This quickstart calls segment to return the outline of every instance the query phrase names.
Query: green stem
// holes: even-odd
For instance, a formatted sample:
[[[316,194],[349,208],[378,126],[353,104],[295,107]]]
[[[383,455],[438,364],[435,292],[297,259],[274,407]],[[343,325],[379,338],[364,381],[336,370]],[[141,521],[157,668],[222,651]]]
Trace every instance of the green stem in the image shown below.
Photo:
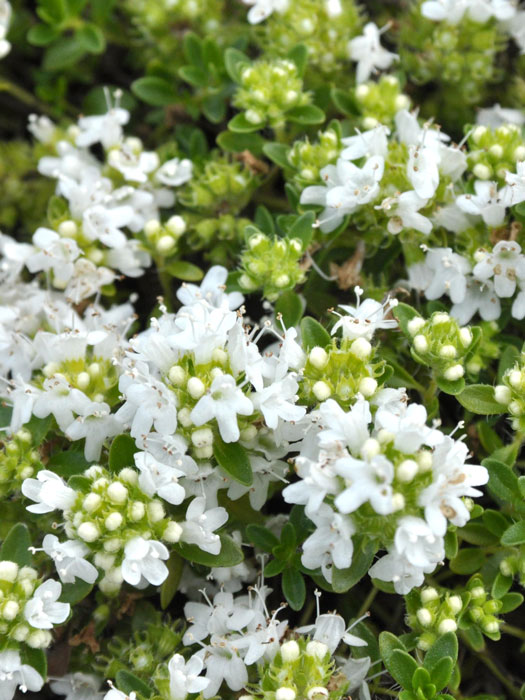
[[[358,618],[362,617],[370,608],[379,590],[376,586],[373,586],[371,590],[368,594],[360,608],[356,616]]]
[[[500,627],[501,631],[511,635],[525,641],[525,630],[519,628],[512,625],[506,624],[508,623],[503,623]]]
[[[0,92],[6,92],[25,104],[39,112],[50,114],[53,114],[55,111],[23,88],[7,80],[4,79],[0,81]],[[76,114],[76,110],[68,106],[69,111]]]
[[[172,295],[172,276],[167,271],[163,269],[163,260],[155,260],[159,281],[163,292],[163,301],[169,313],[173,310]]]
[[[429,384],[428,388],[424,392],[422,396],[423,404],[428,408],[437,391],[437,385],[436,380],[432,379]]]
[[[372,695],[376,694],[383,695],[384,695],[397,698],[399,695],[399,691],[395,691],[387,688],[377,687],[371,687]]]
[[[464,635],[462,633],[461,637],[466,642],[469,647],[478,658],[492,673],[509,692],[509,696],[517,700],[521,700],[522,697],[518,688],[506,677],[489,655],[487,651],[477,651],[473,649]]]

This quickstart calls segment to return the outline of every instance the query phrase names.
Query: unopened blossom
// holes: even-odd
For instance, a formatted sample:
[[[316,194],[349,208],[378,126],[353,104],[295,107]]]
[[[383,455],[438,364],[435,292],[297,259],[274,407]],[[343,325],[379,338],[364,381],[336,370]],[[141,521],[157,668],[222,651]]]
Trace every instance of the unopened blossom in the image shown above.
[[[388,68],[392,65],[393,61],[398,59],[397,55],[383,48],[380,43],[381,32],[373,21],[365,25],[362,35],[351,40],[348,46],[350,58],[358,63],[357,67],[356,78],[357,84],[362,83],[369,79],[370,75],[377,70],[384,70]]]

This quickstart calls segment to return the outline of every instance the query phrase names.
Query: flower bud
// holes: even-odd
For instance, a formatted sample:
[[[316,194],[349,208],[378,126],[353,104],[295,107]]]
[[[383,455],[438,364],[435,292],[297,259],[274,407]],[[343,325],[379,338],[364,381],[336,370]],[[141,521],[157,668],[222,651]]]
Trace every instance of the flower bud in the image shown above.
[[[295,640],[291,640],[282,644],[280,649],[282,658],[284,662],[292,662],[298,659],[300,654],[300,649],[298,644]]]
[[[187,390],[190,395],[193,399],[198,399],[202,397],[205,392],[205,386],[201,380],[197,377],[191,377],[188,381],[187,386]]]
[[[329,652],[327,645],[321,642],[314,640],[307,643],[306,650],[306,654],[319,660],[323,660]]]
[[[350,352],[360,359],[364,360],[369,358],[372,352],[372,347],[369,341],[362,337],[354,340],[350,347]]]
[[[508,386],[502,385],[497,385],[494,389],[494,396],[496,401],[501,404],[506,406],[510,402],[511,398],[511,391]]]
[[[329,385],[325,381],[320,380],[313,385],[312,390],[316,398],[320,401],[324,401],[329,398],[331,394],[331,390]]]
[[[175,543],[179,541],[183,531],[182,527],[178,523],[174,521],[170,521],[167,525],[163,532],[162,537],[165,541],[171,543]]]
[[[115,481],[109,485],[106,493],[108,497],[113,503],[117,504],[121,504],[125,503],[128,497],[128,491],[126,487],[119,481]]]
[[[433,620],[432,612],[425,608],[421,608],[417,610],[416,616],[420,624],[424,627],[430,626]]]
[[[329,357],[327,352],[320,346],[316,346],[310,351],[309,356],[309,361],[315,368],[319,369],[323,369],[327,365]]]
[[[427,340],[424,335],[419,334],[415,336],[413,342],[415,350],[419,353],[425,353],[428,351],[429,345]]]
[[[276,691],[275,696],[275,700],[295,700],[296,696],[296,691],[291,688],[281,687]]]
[[[464,369],[462,365],[456,364],[446,369],[444,373],[444,377],[449,381],[456,381],[463,377],[464,373]]]
[[[440,597],[438,591],[432,587],[428,587],[423,589],[420,595],[421,599],[423,603],[434,601]]]
[[[449,632],[455,632],[457,629],[457,625],[456,621],[451,618],[444,618],[440,623],[438,627],[438,632],[441,634],[445,634]]]
[[[378,385],[377,381],[371,377],[364,377],[359,384],[359,391],[366,399],[374,395],[377,389]]]
[[[15,581],[19,570],[18,566],[15,562],[4,560],[0,562],[0,580],[11,582]]]
[[[418,332],[425,324],[425,320],[422,317],[416,316],[410,320],[407,325],[408,330],[411,335],[415,336]]]
[[[413,480],[418,472],[419,468],[417,462],[411,459],[407,459],[402,462],[397,466],[396,473],[397,478],[401,481],[407,483]]]
[[[78,528],[77,533],[80,538],[86,542],[94,542],[100,536],[100,532],[98,528],[95,523],[89,522],[82,522]]]

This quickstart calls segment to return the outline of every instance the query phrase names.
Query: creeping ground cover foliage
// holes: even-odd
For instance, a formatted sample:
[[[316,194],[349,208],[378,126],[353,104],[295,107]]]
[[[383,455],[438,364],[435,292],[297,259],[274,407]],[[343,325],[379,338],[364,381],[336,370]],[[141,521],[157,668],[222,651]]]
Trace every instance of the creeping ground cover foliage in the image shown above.
[[[525,5],[507,0],[0,0],[0,700],[31,698],[77,700],[500,700],[525,698],[525,57]]]

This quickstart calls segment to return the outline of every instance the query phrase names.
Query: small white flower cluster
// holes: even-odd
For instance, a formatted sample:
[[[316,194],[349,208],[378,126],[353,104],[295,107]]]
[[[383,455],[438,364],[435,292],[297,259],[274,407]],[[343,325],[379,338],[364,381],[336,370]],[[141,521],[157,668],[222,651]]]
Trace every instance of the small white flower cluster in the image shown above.
[[[375,396],[373,407],[361,397],[347,413],[333,400],[326,401],[310,416],[311,424],[295,463],[300,480],[284,488],[283,495],[287,502],[301,504],[317,529],[303,544],[302,564],[310,569],[320,568],[327,580],[332,581],[332,568],[344,569],[351,565],[353,557],[352,535],[364,533],[382,544],[389,552],[370,568],[370,576],[394,582],[396,591],[404,594],[424,581],[424,573],[430,573],[444,558],[444,538],[448,521],[462,527],[469,519],[469,512],[463,498],[482,495],[474,486],[486,483],[489,475],[484,467],[464,464],[469,451],[464,443],[426,426],[427,411],[419,404],[408,404],[404,390],[384,389]]]
[[[460,324],[466,324],[477,312],[484,321],[497,320],[501,314],[501,299],[510,299],[514,297],[511,309],[512,316],[519,320],[525,318],[525,257],[518,242],[504,240],[498,242],[491,251],[480,249],[474,254],[473,264],[465,257],[455,252],[450,248],[434,248],[427,251],[424,263],[419,263],[409,268],[409,277],[411,285],[424,292],[427,299],[432,300],[448,295],[452,303],[451,314],[457,318]]]
[[[129,427],[132,436],[145,454],[138,463],[143,487],[165,498],[163,487],[171,477],[162,475],[165,468],[172,476],[174,468],[180,478],[176,491],[171,485],[168,499],[179,504],[186,495],[204,493],[208,502],[215,505],[217,489],[228,488],[228,497],[236,499],[248,492],[253,507],[260,508],[265,501],[269,482],[283,478],[287,465],[278,459],[288,453],[288,440],[300,438],[293,424],[304,416],[307,408],[297,405],[298,378],[297,370],[304,365],[305,355],[295,339],[296,329],[287,330],[276,353],[262,353],[244,327],[241,315],[232,310],[241,304],[243,296],[238,293],[227,294],[222,290],[227,274],[224,268],[212,267],[201,286],[184,285],[177,294],[184,305],[175,315],[165,312],[152,322],[151,328],[130,341],[132,348],[121,363],[122,372],[119,385],[124,402],[115,417]],[[231,479],[210,462],[217,433],[224,443],[240,442],[247,447],[254,478],[253,486],[247,487]],[[271,450],[262,438],[269,433],[273,436]]]
[[[24,261],[29,271],[52,273],[51,281],[55,288],[65,290],[65,295],[76,303],[91,296],[115,280],[117,271],[129,277],[139,277],[150,263],[150,257],[136,237],[127,238],[126,229],[135,234],[143,230],[149,221],[159,219],[159,209],[174,206],[175,196],[171,188],[182,185],[192,177],[192,162],[175,158],[163,163],[155,151],[145,151],[141,140],[136,137],[124,137],[123,126],[129,121],[130,113],[118,105],[120,96],[117,92],[116,103],[104,115],[83,117],[63,135],[47,118],[32,116],[28,127],[36,138],[54,149],[57,155],[42,156],[37,167],[41,174],[57,180],[56,193],[67,201],[69,215],[59,223],[56,231],[40,227],[33,236],[33,245]],[[99,143],[104,150],[105,162],[100,162],[89,149]]]
[[[518,9],[517,4],[512,0],[425,0],[421,6],[421,15],[433,21],[456,25],[465,17],[479,24],[484,24],[493,19],[497,21],[501,27],[513,37],[521,51],[525,51],[525,11]]]
[[[42,649],[48,647],[52,640],[51,631],[55,625],[63,623],[70,615],[70,604],[57,601],[62,594],[62,584],[49,578],[43,583],[38,582],[38,572],[30,566],[19,567],[14,561],[4,560],[0,562],[0,591],[2,592],[0,608],[0,633],[13,642],[26,645],[31,648]]]
[[[384,211],[388,219],[388,230],[395,235],[404,229],[413,229],[428,235],[433,227],[432,221],[418,212],[427,206],[436,193],[442,176],[453,182],[461,177],[467,166],[466,156],[460,148],[448,145],[449,137],[438,129],[427,124],[421,128],[415,115],[403,109],[396,114],[396,137],[389,143],[390,130],[383,125],[341,140],[344,146],[336,165],[327,165],[320,171],[325,186],[309,186],[301,194],[301,203],[320,205],[325,208],[319,217],[320,228],[325,233],[331,232],[341,224],[345,216],[356,212],[364,206],[376,202],[382,195],[382,199],[375,209]],[[396,158],[404,153],[406,160],[405,175],[407,188],[404,192],[392,190],[391,186],[383,187],[383,179],[392,149],[400,146],[404,149]],[[365,164],[360,168],[353,162],[366,158]]]
[[[206,673],[205,679],[199,679],[204,698],[215,696],[224,681],[232,691],[241,691],[248,682],[248,668],[257,664],[260,669],[274,661],[280,651],[281,662],[288,663],[297,660],[300,654],[300,648],[296,640],[280,643],[288,628],[288,621],[276,619],[283,607],[270,614],[265,601],[272,590],[263,585],[251,588],[249,594],[235,597],[224,591],[217,593],[212,602],[202,590],[206,603],[187,602],[184,610],[189,626],[183,638],[184,645],[200,644],[202,649],[193,656],[187,664],[194,664],[196,675],[205,667]],[[336,613],[319,614],[319,595],[317,591],[317,616],[314,624],[298,628],[295,632],[309,636],[305,651],[319,662],[325,661],[328,669],[332,656],[342,641],[349,646],[366,646],[366,642],[352,634],[341,616]],[[173,692],[175,669],[183,664],[177,654],[170,663],[171,687],[173,700],[183,700],[182,690],[189,687],[177,685],[177,693]],[[370,664],[369,658],[359,670],[349,668],[348,677],[352,687],[357,687],[362,683]],[[292,688],[277,690],[275,698],[294,700],[297,696]],[[344,665],[340,670],[345,673]]]

